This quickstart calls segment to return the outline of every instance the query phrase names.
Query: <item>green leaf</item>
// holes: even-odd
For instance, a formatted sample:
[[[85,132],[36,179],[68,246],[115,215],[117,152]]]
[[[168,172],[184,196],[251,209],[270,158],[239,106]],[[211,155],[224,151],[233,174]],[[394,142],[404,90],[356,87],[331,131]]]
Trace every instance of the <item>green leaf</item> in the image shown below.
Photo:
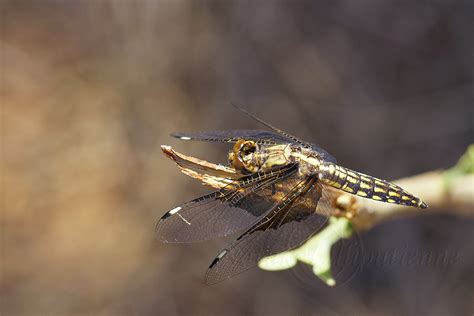
[[[341,218],[331,217],[328,225],[322,230],[298,248],[274,255],[261,259],[258,265],[262,269],[270,271],[284,270],[294,267],[298,260],[313,267],[313,273],[330,286],[334,286],[336,283],[331,274],[331,249],[333,245],[341,239],[350,237],[353,233],[353,229],[350,221],[346,218]]]
[[[474,174],[474,144],[470,144],[465,153],[461,156],[456,165],[449,169],[444,172],[444,177],[445,189],[449,192],[451,185],[456,178],[463,175],[470,174]]]

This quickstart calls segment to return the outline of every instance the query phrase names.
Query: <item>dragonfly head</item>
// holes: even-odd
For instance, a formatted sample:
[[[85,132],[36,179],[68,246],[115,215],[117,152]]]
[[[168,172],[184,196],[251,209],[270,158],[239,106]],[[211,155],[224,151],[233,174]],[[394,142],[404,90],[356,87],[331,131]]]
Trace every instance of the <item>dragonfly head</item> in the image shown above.
[[[259,153],[260,149],[258,144],[256,142],[248,140],[239,140],[234,146],[232,150],[229,153],[228,157],[230,165],[232,165],[236,170],[252,173],[257,172],[261,168],[262,164]]]

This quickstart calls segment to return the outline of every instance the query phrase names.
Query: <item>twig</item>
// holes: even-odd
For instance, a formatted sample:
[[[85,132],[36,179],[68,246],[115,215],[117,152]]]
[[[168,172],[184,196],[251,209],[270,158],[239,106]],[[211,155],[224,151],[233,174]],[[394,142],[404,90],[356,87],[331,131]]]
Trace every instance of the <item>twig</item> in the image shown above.
[[[443,209],[448,209],[457,214],[473,216],[474,202],[474,145],[471,145],[455,166],[445,171],[434,171],[403,179],[394,182],[410,192],[422,197],[429,205],[429,210],[422,210],[410,207],[379,202],[352,195],[333,188],[328,188],[332,193],[334,212],[330,218],[329,225],[299,247],[282,253],[263,258],[259,263],[260,268],[273,271],[292,268],[299,261],[313,266],[313,272],[327,284],[331,286],[335,285],[335,281],[331,275],[330,252],[332,246],[342,238],[349,238],[354,232],[367,230],[383,221],[396,217],[405,216],[422,212],[430,212]],[[189,176],[199,180],[204,184],[217,188],[222,188],[237,183],[240,174],[232,168],[215,164],[176,152],[169,146],[162,146],[163,153],[178,165],[182,172]],[[275,199],[280,198],[276,194]]]

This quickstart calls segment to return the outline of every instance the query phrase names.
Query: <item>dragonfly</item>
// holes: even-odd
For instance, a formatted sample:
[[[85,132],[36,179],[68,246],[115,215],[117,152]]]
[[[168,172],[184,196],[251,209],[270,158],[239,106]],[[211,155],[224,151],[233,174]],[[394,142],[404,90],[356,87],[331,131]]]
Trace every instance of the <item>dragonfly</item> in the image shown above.
[[[215,284],[256,266],[261,259],[299,246],[321,229],[335,212],[334,195],[338,191],[377,201],[421,208],[429,207],[422,200],[393,183],[349,169],[338,164],[335,158],[325,150],[279,129],[241,108],[234,105],[246,115],[267,127],[270,130],[236,130],[187,133],[183,132],[170,134],[178,139],[187,140],[233,143],[228,155],[228,166],[217,165],[179,155],[168,146],[162,146],[164,153],[176,162],[184,172],[218,189],[174,208],[164,214],[156,225],[156,234],[161,241],[173,243],[196,242],[229,235],[241,231],[240,236],[217,255],[208,268],[205,278],[206,284]]]

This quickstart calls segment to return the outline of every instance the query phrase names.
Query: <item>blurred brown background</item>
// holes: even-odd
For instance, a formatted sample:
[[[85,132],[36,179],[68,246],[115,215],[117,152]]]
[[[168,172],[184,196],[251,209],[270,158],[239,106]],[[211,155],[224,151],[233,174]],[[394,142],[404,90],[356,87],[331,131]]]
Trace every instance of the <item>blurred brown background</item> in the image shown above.
[[[199,1],[0,1],[1,44],[2,181],[0,314],[5,315],[244,315],[471,315],[474,311],[474,273],[473,220],[450,215],[420,216],[384,224],[361,236],[366,252],[396,249],[457,254],[449,266],[365,266],[351,279],[334,288],[328,288],[301,267],[291,271],[272,273],[255,270],[210,288],[203,283],[204,272],[214,255],[232,239],[185,245],[162,244],[154,239],[154,224],[166,210],[207,191],[200,185],[185,177],[161,153],[160,144],[169,144],[186,153],[216,161],[225,161],[227,145],[179,142],[167,136],[173,131],[243,128],[261,128],[228,105],[232,100],[275,125],[328,150],[348,167],[390,180],[453,165],[473,138],[474,64],[473,1]]]

